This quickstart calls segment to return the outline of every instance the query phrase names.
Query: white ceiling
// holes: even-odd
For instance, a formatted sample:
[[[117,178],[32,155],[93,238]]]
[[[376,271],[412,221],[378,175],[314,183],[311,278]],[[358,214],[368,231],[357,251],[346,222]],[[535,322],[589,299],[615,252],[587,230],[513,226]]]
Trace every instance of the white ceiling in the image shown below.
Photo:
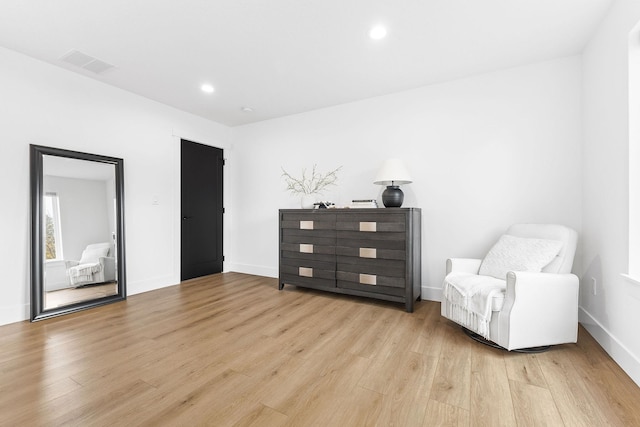
[[[579,53],[614,0],[178,0],[0,0],[0,45],[188,112],[231,126],[284,116],[490,71]],[[99,75],[58,59],[73,48],[116,66]],[[389,34],[382,41],[372,41],[367,34],[371,26],[378,23],[386,25]],[[207,81],[217,88],[213,94],[204,94],[199,87]],[[252,113],[241,112],[242,107],[252,107]]]

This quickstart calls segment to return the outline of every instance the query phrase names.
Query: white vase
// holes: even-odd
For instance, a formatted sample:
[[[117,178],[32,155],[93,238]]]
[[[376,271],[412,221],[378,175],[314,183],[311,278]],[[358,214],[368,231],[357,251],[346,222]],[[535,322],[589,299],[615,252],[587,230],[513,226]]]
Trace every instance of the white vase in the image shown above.
[[[312,209],[314,208],[314,204],[316,201],[316,195],[314,194],[303,194],[301,198],[301,208],[304,209]]]

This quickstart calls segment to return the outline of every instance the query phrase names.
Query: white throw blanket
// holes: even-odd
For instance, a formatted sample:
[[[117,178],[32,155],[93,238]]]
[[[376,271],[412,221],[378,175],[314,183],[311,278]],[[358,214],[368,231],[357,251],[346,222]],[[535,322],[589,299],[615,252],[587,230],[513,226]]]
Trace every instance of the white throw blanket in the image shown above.
[[[506,281],[487,276],[482,276],[473,274],[452,272],[445,278],[443,289],[444,303],[447,314],[451,319],[490,340],[490,332],[489,325],[491,318],[493,298],[506,290]]]
[[[88,282],[92,282],[94,274],[99,272],[102,270],[102,266],[99,262],[97,263],[90,263],[82,264],[69,268],[69,276],[71,284],[75,285],[79,285]]]

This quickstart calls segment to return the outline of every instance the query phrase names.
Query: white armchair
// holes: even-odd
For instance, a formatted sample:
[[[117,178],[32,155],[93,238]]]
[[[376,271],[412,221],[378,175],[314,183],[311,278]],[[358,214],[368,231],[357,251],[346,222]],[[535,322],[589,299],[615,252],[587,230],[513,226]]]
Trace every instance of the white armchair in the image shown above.
[[[89,244],[83,252],[80,261],[67,261],[67,271],[69,278],[70,284],[75,287],[83,286],[89,284],[94,284],[115,281],[115,258],[108,256],[112,246],[108,243]]]
[[[557,225],[517,224],[510,227],[483,260],[475,259],[447,259],[441,310],[442,315],[487,341],[509,350],[530,349],[577,341],[579,280],[571,271],[577,243],[577,233],[568,227]]]

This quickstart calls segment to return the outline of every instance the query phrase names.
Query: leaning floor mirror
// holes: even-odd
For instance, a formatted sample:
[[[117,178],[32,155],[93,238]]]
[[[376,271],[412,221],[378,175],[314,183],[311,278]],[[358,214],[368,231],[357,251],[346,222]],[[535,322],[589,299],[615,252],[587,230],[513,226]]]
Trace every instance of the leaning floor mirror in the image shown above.
[[[35,321],[78,311],[126,299],[124,233],[124,187],[123,159],[35,145],[30,145],[31,173],[31,213],[32,217],[31,250],[31,320]]]

